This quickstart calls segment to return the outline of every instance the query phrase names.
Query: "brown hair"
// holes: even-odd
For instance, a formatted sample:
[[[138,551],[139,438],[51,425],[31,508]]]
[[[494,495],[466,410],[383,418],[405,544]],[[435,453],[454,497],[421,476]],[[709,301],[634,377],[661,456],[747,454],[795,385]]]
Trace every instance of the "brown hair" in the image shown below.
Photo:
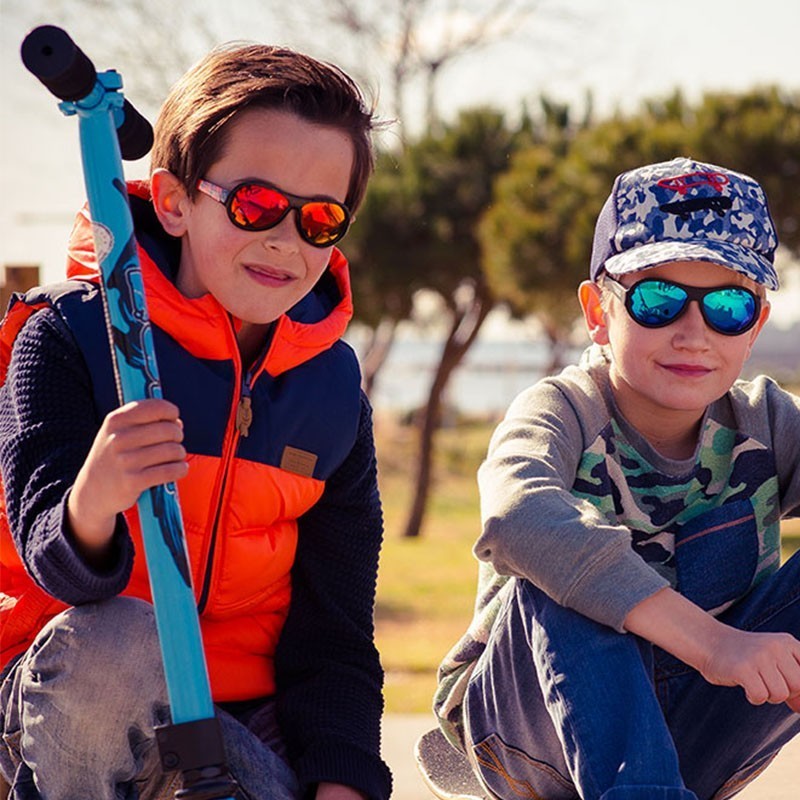
[[[255,44],[228,44],[215,48],[184,75],[170,91],[154,127],[154,143],[151,155],[151,171],[164,167],[180,179],[191,198],[196,197],[196,183],[221,156],[230,123],[244,111],[255,108],[279,109],[293,113],[307,121],[336,128],[350,134],[354,149],[354,163],[345,203],[354,212],[363,199],[374,164],[371,133],[375,126],[374,116],[356,83],[339,68],[289,49]]]

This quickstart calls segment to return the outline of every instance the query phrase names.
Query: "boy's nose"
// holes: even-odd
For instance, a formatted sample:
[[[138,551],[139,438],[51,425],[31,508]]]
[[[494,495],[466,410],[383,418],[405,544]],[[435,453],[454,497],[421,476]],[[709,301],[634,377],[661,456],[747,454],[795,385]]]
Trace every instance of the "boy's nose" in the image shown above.
[[[261,235],[261,242],[263,247],[267,250],[279,250],[283,252],[298,252],[300,245],[300,236],[297,230],[294,215],[296,212],[292,210],[275,226],[264,231]]]
[[[680,346],[694,348],[707,346],[708,341],[707,336],[709,329],[702,314],[698,300],[691,300],[688,307],[682,316],[674,323],[676,343]]]

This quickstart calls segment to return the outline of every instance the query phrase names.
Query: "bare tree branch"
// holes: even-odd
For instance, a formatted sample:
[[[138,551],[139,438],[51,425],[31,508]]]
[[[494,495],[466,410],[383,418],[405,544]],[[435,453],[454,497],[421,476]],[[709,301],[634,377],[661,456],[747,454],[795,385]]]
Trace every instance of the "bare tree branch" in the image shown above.
[[[401,122],[406,121],[406,94],[413,80],[422,79],[427,105],[428,124],[433,124],[439,119],[435,88],[441,71],[455,60],[516,35],[539,7],[541,0],[492,0],[488,3],[465,0],[385,0],[378,2],[367,0],[318,0],[305,6],[305,10],[319,22],[321,16],[327,25],[337,28],[357,43],[357,58],[361,59],[360,73],[365,73],[366,62],[371,62],[373,73],[377,63],[389,76],[390,106],[394,117]]]

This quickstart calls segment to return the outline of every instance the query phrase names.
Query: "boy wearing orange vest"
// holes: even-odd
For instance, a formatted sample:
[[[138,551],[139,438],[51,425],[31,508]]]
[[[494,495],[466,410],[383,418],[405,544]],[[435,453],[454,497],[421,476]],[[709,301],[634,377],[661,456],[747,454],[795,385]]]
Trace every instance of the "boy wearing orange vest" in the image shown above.
[[[171,91],[156,124],[150,181],[128,187],[165,399],[130,403],[118,409],[106,338],[91,220],[80,214],[70,244],[67,283],[31,291],[13,301],[0,335],[10,359],[0,398],[0,467],[5,495],[0,614],[2,662],[0,770],[18,798],[171,797],[176,779],[160,766],[152,728],[168,720],[166,695],[135,501],[141,492],[162,482],[177,481],[213,697],[219,711],[232,775],[249,798],[315,797],[319,800],[388,798],[392,779],[379,754],[382,672],[373,638],[373,606],[382,527],[369,403],[361,392],[357,357],[340,339],[353,313],[347,263],[337,247],[363,197],[373,163],[370,135],[375,121],[356,85],[340,70],[289,50],[251,45],[216,49],[187,73]]]

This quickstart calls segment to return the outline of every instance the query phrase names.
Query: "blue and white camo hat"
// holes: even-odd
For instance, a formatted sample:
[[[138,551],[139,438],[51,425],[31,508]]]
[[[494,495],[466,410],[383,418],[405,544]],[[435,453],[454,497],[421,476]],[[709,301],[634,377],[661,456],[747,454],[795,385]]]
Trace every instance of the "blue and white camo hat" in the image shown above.
[[[590,271],[590,278],[595,281],[603,271],[616,276],[675,261],[708,261],[727,267],[770,289],[777,289],[779,285],[773,257],[779,242],[763,188],[753,178],[719,167],[682,157],[628,171],[618,176],[596,223]]]

